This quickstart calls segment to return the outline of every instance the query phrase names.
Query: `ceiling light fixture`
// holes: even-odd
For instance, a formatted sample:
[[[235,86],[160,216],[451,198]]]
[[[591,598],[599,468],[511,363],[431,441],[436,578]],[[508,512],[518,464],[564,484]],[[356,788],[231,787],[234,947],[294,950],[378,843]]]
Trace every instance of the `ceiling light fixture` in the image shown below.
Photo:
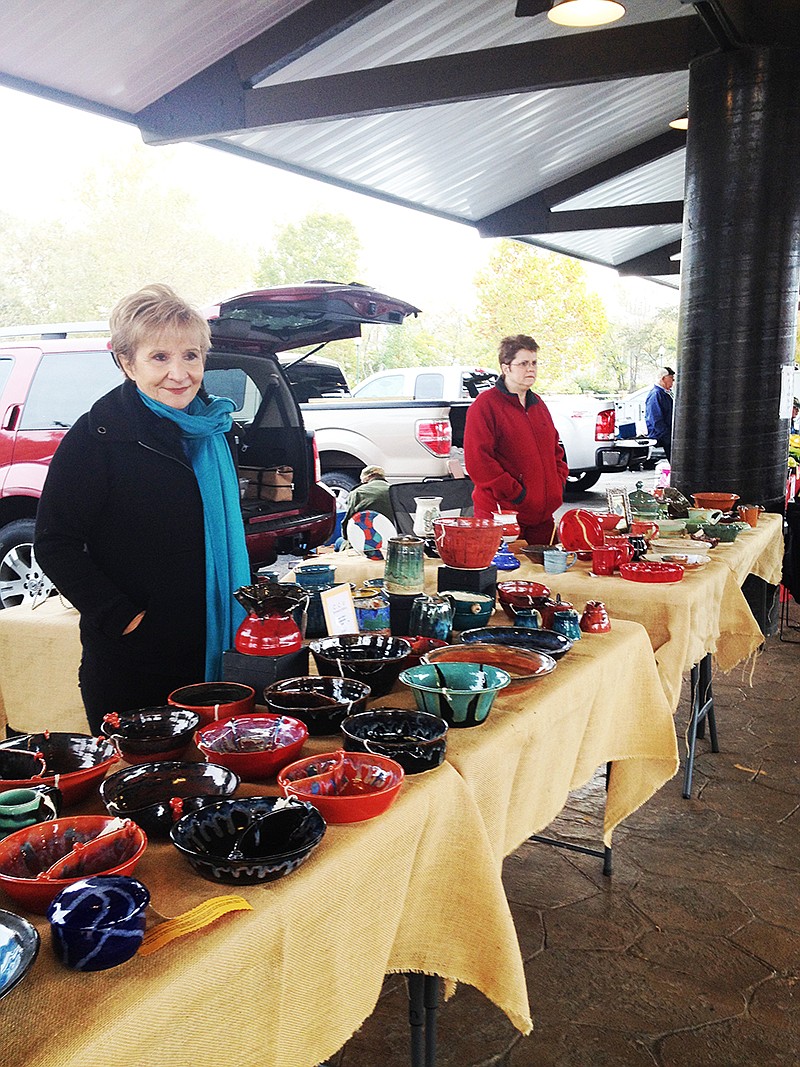
[[[625,15],[625,6],[617,0],[553,0],[552,8],[547,12],[549,20],[559,25],[571,27],[591,27],[607,24],[615,21]]]
[[[681,116],[669,122],[669,127],[678,130],[688,130],[688,111]]]

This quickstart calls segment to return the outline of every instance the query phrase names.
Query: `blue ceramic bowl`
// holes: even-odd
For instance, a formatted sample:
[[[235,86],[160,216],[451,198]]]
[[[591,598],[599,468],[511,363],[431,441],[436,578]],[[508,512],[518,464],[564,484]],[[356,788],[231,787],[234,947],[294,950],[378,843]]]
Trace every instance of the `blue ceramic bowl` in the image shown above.
[[[55,955],[68,968],[81,971],[103,970],[123,963],[133,957],[142,943],[150,894],[146,887],[136,879],[122,876],[96,876],[77,881],[59,893],[50,904],[47,913],[50,924],[52,944]]]
[[[345,719],[341,726],[345,751],[376,753],[389,757],[401,765],[406,774],[420,773],[440,766],[445,757],[448,726],[438,715],[399,709],[380,708],[354,715]]]
[[[449,662],[445,663],[421,664],[400,672],[400,680],[412,689],[419,710],[440,716],[452,727],[466,727],[478,725],[485,721],[499,691],[510,684],[511,676],[502,669],[476,663]]]
[[[484,627],[462,632],[459,639],[464,643],[485,642],[520,647],[545,653],[558,660],[573,647],[573,641],[563,635],[551,630],[532,629],[525,627]]]
[[[326,821],[313,805],[301,801],[263,796],[220,801],[184,816],[169,831],[173,843],[200,875],[212,881],[243,885],[272,881],[290,873],[302,864],[319,844],[326,831]]]
[[[21,981],[36,959],[40,945],[40,938],[37,930],[29,921],[11,912],[0,910],[0,998],[6,995]]]

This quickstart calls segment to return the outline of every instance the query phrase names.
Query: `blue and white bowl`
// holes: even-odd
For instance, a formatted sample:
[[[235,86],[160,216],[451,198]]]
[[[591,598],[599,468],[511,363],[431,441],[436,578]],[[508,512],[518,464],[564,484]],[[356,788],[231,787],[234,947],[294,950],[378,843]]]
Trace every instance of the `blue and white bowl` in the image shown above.
[[[71,970],[93,971],[111,968],[127,961],[135,955],[143,940],[150,894],[146,887],[135,878],[120,876],[95,876],[74,882],[55,897],[48,908],[53,950],[58,959]]]

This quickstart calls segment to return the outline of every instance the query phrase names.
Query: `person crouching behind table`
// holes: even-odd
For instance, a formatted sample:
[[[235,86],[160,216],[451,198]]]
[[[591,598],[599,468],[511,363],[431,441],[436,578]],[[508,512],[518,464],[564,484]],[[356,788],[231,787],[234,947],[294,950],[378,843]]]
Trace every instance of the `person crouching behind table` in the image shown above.
[[[499,347],[500,376],[494,387],[479,394],[468,409],[464,438],[465,466],[475,486],[473,492],[474,516],[488,519],[500,511],[517,513],[522,538],[531,544],[551,544],[554,528],[554,513],[561,504],[568,471],[558,434],[547,406],[532,389],[536,379],[539,346],[532,336],[520,334],[503,338]]]
[[[39,505],[34,548],[43,570],[80,613],[82,655],[78,679],[90,727],[98,733],[104,714],[166,703],[169,692],[182,685],[221,678],[221,651],[232,647],[235,631],[244,614],[231,594],[251,580],[231,441],[233,401],[208,395],[201,389],[205,359],[210,343],[209,323],[165,285],[153,284],[120,301],[110,315],[112,352],[126,380],[99,400],[70,429],[54,454]]]

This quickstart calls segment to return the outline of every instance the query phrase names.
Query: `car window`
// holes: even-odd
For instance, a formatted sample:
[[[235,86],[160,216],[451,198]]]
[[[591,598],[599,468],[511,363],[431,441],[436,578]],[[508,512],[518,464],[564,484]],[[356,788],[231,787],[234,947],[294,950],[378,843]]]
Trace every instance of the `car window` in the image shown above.
[[[362,398],[404,396],[404,378],[402,374],[384,376],[355,390],[355,394]]]
[[[444,394],[444,375],[438,372],[426,372],[417,374],[414,395],[415,399],[424,400],[442,399]]]
[[[350,395],[347,383],[340,368],[334,365],[315,363],[304,360],[293,364],[281,361],[284,370],[296,399],[300,403],[308,402],[313,399],[348,396]]]
[[[63,428],[70,427],[100,397],[122,383],[122,373],[116,366],[108,349],[82,352],[52,352],[43,354],[31,385],[20,423],[20,428],[26,430]]]
[[[204,376],[204,388],[211,395],[231,398],[236,407],[232,417],[238,422],[250,423],[254,418],[261,400],[261,395],[254,381],[241,368],[228,368],[226,369],[206,369]]]
[[[14,362],[12,358],[0,358],[0,395],[2,393],[13,369]]]

